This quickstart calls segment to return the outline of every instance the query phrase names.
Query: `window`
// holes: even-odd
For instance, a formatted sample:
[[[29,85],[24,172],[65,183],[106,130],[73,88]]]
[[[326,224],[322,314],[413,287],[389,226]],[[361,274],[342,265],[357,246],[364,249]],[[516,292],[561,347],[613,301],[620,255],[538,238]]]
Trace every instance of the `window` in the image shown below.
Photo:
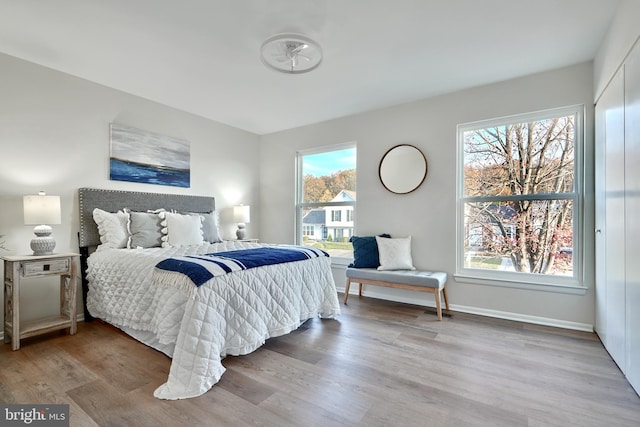
[[[573,107],[458,126],[458,211],[457,274],[462,278],[490,279],[531,284],[581,287],[581,193],[582,107]]]
[[[349,240],[355,227],[356,177],[356,147],[352,144],[311,151],[299,152],[297,156],[297,190],[296,205],[297,217],[296,238],[297,244],[317,247],[328,252],[334,260],[342,258],[353,259],[353,248]]]

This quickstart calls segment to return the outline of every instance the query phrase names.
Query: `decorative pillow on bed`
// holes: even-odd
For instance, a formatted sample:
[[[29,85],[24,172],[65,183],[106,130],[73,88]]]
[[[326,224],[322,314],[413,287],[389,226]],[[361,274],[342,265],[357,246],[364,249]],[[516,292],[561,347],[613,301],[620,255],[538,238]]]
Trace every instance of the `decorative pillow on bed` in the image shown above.
[[[354,252],[354,259],[353,263],[349,264],[349,267],[358,268],[376,268],[380,265],[379,258],[378,245],[376,241],[376,236],[365,236],[363,237],[353,236],[349,239],[353,246]],[[390,234],[381,234],[380,237],[385,238],[390,238]]]
[[[415,270],[412,260],[411,249],[411,236],[404,238],[381,238],[376,235],[376,241],[378,246],[380,266],[376,268],[379,270]]]
[[[97,249],[110,248],[126,248],[129,237],[128,227],[129,219],[129,213],[121,210],[115,213],[107,212],[96,207],[93,211],[93,218],[97,225],[101,243]]]
[[[202,230],[203,232],[204,242],[215,243],[223,242],[220,236],[219,225],[219,216],[218,211],[214,211],[209,213],[189,213],[189,215],[200,215],[203,219]]]
[[[127,247],[131,249],[140,248],[160,247],[162,244],[162,236],[160,223],[161,219],[157,213],[137,212],[130,212],[130,224],[129,222],[130,238]]]
[[[161,219],[162,233],[162,246],[167,247],[180,246],[199,245],[204,242],[203,235],[203,225],[204,217],[200,215],[182,214],[166,212],[161,212],[159,215]]]

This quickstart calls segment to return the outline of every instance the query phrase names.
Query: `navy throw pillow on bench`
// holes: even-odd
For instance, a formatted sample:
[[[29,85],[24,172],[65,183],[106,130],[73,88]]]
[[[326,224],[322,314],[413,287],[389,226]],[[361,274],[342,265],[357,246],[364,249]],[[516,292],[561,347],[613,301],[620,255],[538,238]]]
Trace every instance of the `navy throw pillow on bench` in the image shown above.
[[[358,268],[377,268],[379,265],[379,254],[375,236],[365,236],[363,237],[353,236],[349,239],[353,246],[354,252],[354,261],[347,267]],[[380,234],[379,237],[391,238],[390,234]]]

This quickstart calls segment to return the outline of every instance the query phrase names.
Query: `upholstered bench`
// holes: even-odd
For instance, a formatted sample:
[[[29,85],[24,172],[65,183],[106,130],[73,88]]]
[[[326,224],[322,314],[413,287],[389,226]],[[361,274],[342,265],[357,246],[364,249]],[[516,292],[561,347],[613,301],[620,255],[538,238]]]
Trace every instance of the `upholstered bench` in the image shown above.
[[[351,282],[359,283],[359,296],[362,296],[363,284],[405,289],[423,292],[429,292],[434,294],[438,319],[442,321],[441,294],[444,298],[445,306],[448,311],[449,307],[445,286],[447,278],[447,274],[443,272],[432,272],[416,270],[399,270],[383,271],[372,268],[354,268],[348,267],[346,271],[347,282],[346,283],[344,304],[347,304]]]

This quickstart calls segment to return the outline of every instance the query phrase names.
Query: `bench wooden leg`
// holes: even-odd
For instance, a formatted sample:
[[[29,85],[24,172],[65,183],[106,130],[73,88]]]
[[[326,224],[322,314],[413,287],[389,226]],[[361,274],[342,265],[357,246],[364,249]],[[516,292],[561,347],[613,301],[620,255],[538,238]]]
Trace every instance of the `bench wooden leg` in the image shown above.
[[[351,281],[351,279],[349,278],[347,278],[345,289],[345,293],[344,304],[346,305],[347,303]]]
[[[447,295],[446,288],[443,288],[442,291],[445,303],[446,310],[448,311],[449,309],[449,305]]]
[[[436,289],[434,292],[438,320],[442,320],[441,300],[441,293],[439,289]]]

